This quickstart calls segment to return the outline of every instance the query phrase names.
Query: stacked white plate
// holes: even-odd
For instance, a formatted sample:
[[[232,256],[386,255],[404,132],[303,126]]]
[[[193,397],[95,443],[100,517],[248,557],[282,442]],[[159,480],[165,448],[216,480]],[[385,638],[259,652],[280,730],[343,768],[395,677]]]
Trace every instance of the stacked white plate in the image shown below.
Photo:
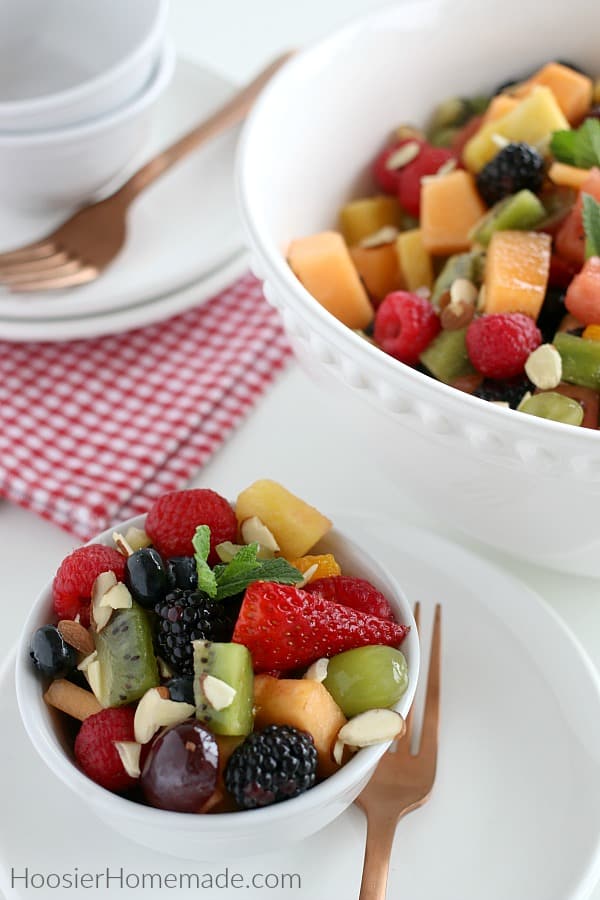
[[[116,333],[163,320],[205,302],[244,272],[246,261],[235,205],[233,169],[237,130],[233,130],[196,151],[173,168],[136,200],[128,215],[128,240],[120,256],[95,283],[62,292],[13,294],[0,287],[0,339],[12,341],[44,340],[61,341]],[[153,136],[142,156],[131,164],[130,173],[218,107],[231,93],[234,87],[221,77],[187,61],[178,60],[174,79],[155,109]],[[20,214],[0,208],[0,252],[42,237],[67,216],[60,214]]]

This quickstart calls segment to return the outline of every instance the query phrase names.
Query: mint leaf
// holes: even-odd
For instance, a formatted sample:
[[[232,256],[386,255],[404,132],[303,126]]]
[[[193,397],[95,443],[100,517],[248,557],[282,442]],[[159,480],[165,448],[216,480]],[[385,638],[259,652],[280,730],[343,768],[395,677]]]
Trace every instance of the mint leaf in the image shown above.
[[[299,570],[292,566],[284,558],[261,560],[257,559],[259,545],[254,542],[240,549],[228,564],[215,566],[214,573],[216,580],[216,599],[224,599],[239,593],[255,581],[260,580],[276,582],[286,584],[295,584],[303,580],[303,575]]]
[[[196,567],[198,575],[198,589],[203,591],[213,598],[217,595],[217,587],[215,574],[208,565],[207,560],[210,550],[210,528],[206,525],[197,526],[192,542],[195,552]]]
[[[600,204],[590,194],[583,193],[583,211],[582,215],[584,228],[586,237],[586,258],[593,256],[600,256]]]
[[[558,161],[581,168],[589,169],[593,166],[600,166],[600,120],[588,118],[577,130],[561,130],[553,133],[550,145],[551,152]]]

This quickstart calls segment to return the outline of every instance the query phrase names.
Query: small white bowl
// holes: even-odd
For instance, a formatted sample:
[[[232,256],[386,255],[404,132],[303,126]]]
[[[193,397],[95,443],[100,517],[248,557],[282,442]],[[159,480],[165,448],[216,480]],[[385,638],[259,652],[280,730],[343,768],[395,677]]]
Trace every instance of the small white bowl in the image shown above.
[[[362,749],[341,770],[298,797],[262,809],[210,815],[197,815],[165,811],[142,805],[107,791],[87,778],[74,763],[71,734],[65,717],[48,708],[42,698],[43,684],[33,668],[29,655],[30,637],[37,628],[53,620],[51,581],[36,599],[25,624],[17,654],[16,669],[16,693],[22,720],[33,745],[50,770],[82,800],[82,827],[87,806],[108,825],[129,839],[160,852],[196,860],[245,856],[276,849],[290,842],[302,839],[327,825],[350,805],[368,781],[388,743]],[[333,552],[345,573],[368,579],[387,596],[400,622],[412,626],[401,647],[408,663],[409,687],[395,708],[405,717],[413,701],[419,674],[420,652],[418,635],[410,606],[394,578],[360,547],[334,528],[317,546],[315,552]],[[124,533],[130,525],[143,526],[146,517],[140,516],[114,527]],[[98,536],[94,541],[112,545],[112,528]]]
[[[435,518],[442,519],[478,540],[534,563],[579,574],[600,576],[600,432],[566,425],[505,409],[454,389],[395,360],[341,324],[306,291],[287,265],[285,252],[291,239],[334,227],[342,203],[374,189],[369,176],[370,163],[395,126],[405,122],[424,125],[436,104],[449,97],[485,93],[510,78],[522,76],[551,59],[568,59],[596,75],[600,72],[596,35],[600,26],[600,5],[578,0],[546,8],[543,15],[536,0],[504,0],[501,9],[477,0],[411,0],[363,18],[292,59],[265,89],[245,127],[238,155],[237,180],[241,214],[252,256],[251,268],[265,284],[265,295],[281,312],[290,343],[309,374],[322,385],[323,402],[355,423],[356,443],[366,458],[383,474],[400,504],[407,495]]]
[[[104,0],[94,3],[71,0],[5,0],[0,6],[0,131],[26,132],[60,128],[102,116],[127,102],[141,91],[150,78],[163,42],[168,12],[168,0]]]
[[[0,197],[2,201],[17,208],[33,210],[56,210],[79,205],[89,200],[126,167],[142,148],[148,136],[155,104],[170,82],[174,70],[175,54],[172,45],[168,43],[164,47],[149,82],[135,98],[115,111],[86,123],[65,128],[27,134],[0,134]]]

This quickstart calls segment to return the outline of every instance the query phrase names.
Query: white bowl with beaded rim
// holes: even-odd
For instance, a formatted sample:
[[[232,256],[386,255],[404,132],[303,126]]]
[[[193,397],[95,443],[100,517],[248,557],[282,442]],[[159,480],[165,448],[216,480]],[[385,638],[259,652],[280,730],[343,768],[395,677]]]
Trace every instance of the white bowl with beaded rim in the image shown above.
[[[258,854],[307,837],[327,825],[350,805],[368,781],[389,743],[363,748],[337,772],[298,797],[260,809],[228,813],[199,815],[165,811],[140,804],[102,788],[85,776],[75,763],[73,752],[73,734],[68,717],[48,707],[43,700],[44,683],[36,673],[29,657],[29,641],[36,628],[55,620],[52,610],[52,584],[51,580],[36,599],[25,624],[17,652],[16,667],[16,693],[22,721],[33,745],[50,771],[81,799],[81,826],[84,827],[87,807],[109,826],[127,838],[157,851],[188,859],[201,860]],[[420,655],[419,639],[411,609],[396,579],[362,548],[335,528],[315,546],[315,552],[333,552],[345,574],[367,578],[387,596],[399,622],[412,626],[401,647],[407,661],[409,681],[408,689],[394,708],[405,717],[413,701],[419,675]],[[115,528],[124,534],[131,525],[143,527],[145,516],[137,516],[102,533],[91,541],[114,546],[112,536]]]
[[[303,287],[286,264],[285,251],[291,239],[336,226],[338,209],[349,198],[370,191],[369,164],[395,125],[405,121],[423,125],[434,106],[446,97],[479,94],[555,58],[569,59],[597,75],[600,69],[595,35],[600,27],[600,7],[578,0],[541,11],[535,0],[505,0],[501,11],[475,0],[410,0],[352,23],[324,41],[292,58],[265,90],[245,126],[237,162],[238,197],[254,273],[264,282],[266,297],[279,311],[298,360],[323,387],[323,401],[353,417],[357,441],[370,465],[379,466],[399,500],[408,495],[429,512],[476,539],[531,562],[568,572],[600,577],[600,433],[507,410],[454,389],[393,359],[337,321]]]

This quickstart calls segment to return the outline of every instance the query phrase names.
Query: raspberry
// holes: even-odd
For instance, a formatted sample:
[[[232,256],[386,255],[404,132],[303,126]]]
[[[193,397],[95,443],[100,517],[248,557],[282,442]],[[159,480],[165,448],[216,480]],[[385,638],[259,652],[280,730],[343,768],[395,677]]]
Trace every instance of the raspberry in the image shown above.
[[[63,560],[55,576],[52,587],[54,611],[59,619],[75,619],[78,614],[84,627],[89,627],[89,607],[93,584],[98,575],[107,571],[113,571],[118,580],[123,580],[125,569],[125,558],[114,549],[100,544],[91,544],[76,549]]]
[[[416,218],[420,217],[421,180],[424,176],[433,175],[438,172],[442,165],[456,158],[452,152],[444,148],[434,147],[423,142],[419,155],[399,170],[398,189],[397,194],[399,202],[405,211]]]
[[[407,139],[398,140],[383,150],[376,158],[373,165],[373,175],[378,186],[386,193],[396,195],[398,191],[402,169],[388,168],[388,160],[404,145],[410,143],[417,143],[420,147],[424,142],[415,138],[405,138]]]
[[[125,791],[138,783],[136,779],[127,774],[115,745],[115,741],[134,742],[134,710],[130,707],[105,709],[85,719],[76,737],[74,748],[76,761],[87,776],[106,789],[117,792]]]
[[[438,334],[441,327],[438,315],[428,300],[417,295],[402,291],[397,291],[387,295],[376,312],[374,328],[374,340],[383,350],[401,361],[410,365],[416,364],[421,353]]]
[[[220,562],[214,547],[225,540],[235,542],[237,534],[237,519],[227,500],[214,491],[207,489],[192,489],[168,493],[160,497],[151,508],[146,519],[145,529],[157,550],[166,558],[180,556],[192,556],[194,552],[191,541],[198,525],[209,525],[211,532],[211,550],[208,561],[211,566]]]
[[[488,378],[499,380],[515,378],[523,373],[526,360],[531,352],[541,344],[541,334],[534,321],[529,317],[520,313],[500,313],[482,316],[472,321],[466,332],[466,342],[468,354],[475,368]]]
[[[386,597],[367,580],[348,576],[339,575],[316,579],[308,583],[304,588],[306,592],[319,594],[322,598],[379,618],[394,621],[394,615]]]

